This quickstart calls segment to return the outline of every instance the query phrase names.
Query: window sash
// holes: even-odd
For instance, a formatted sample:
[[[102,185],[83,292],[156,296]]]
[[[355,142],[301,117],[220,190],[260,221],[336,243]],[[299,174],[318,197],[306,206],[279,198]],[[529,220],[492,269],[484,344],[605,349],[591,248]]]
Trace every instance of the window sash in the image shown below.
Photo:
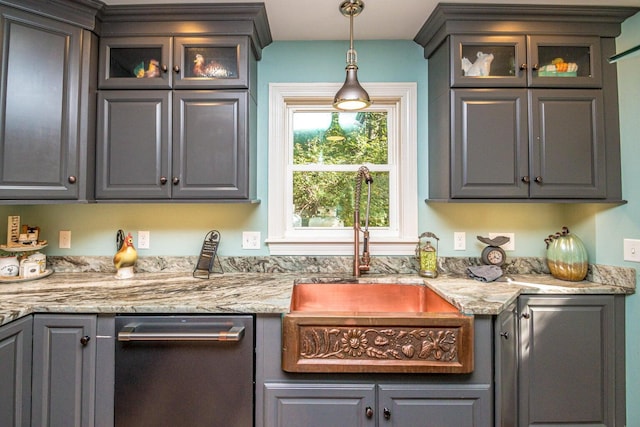
[[[339,88],[340,84],[293,84],[271,83],[270,89],[269,156],[269,229],[267,243],[272,254],[350,254],[354,237],[352,228],[310,227],[294,228],[292,219],[294,214],[293,199],[293,171],[351,171],[356,172],[360,165],[293,164],[293,113],[304,111],[332,111],[330,107],[332,96]],[[367,83],[367,89],[375,104],[366,111],[383,111],[387,113],[387,137],[389,142],[388,165],[365,164],[372,171],[389,172],[389,227],[371,227],[371,254],[406,255],[414,252],[418,237],[417,222],[416,139],[415,135],[416,123],[416,83]]]

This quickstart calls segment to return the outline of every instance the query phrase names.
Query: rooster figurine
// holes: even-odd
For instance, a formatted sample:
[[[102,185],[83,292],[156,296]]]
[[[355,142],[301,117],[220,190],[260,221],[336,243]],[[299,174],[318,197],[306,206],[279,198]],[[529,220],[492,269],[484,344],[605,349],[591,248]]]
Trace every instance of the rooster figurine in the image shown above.
[[[123,241],[122,245],[113,258],[114,265],[117,271],[116,276],[117,279],[125,279],[133,277],[134,273],[133,269],[138,257],[137,252],[133,244],[133,239],[131,233],[128,233],[127,237]]]
[[[223,78],[229,78],[229,71],[221,65],[215,61],[211,60],[209,63],[205,63],[205,58],[200,54],[196,54],[194,62],[193,70],[193,74],[198,77]]]

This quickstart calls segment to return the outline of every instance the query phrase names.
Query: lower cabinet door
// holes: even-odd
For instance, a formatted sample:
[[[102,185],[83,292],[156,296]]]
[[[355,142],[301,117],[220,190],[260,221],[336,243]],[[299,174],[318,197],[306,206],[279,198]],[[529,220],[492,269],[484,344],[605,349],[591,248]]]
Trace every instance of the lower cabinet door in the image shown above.
[[[623,366],[624,345],[616,339],[615,326],[616,318],[622,318],[612,295],[532,296],[520,296],[520,345],[521,351],[519,383],[520,392],[519,401],[519,426],[611,426],[624,425],[624,413],[618,415],[615,410],[617,397],[623,389],[616,376],[616,365]]]
[[[356,427],[375,426],[375,384],[332,384],[266,383],[265,390],[264,427]]]
[[[32,318],[29,316],[13,322],[0,328],[0,425],[8,427],[30,427],[31,385],[32,330]]]
[[[379,407],[377,415],[380,427],[415,427],[419,426],[456,427],[487,427],[493,424],[491,388],[490,384],[458,385],[415,385],[381,384],[379,388]]]
[[[33,348],[32,427],[94,427],[96,341],[97,315],[48,315],[34,315]]]

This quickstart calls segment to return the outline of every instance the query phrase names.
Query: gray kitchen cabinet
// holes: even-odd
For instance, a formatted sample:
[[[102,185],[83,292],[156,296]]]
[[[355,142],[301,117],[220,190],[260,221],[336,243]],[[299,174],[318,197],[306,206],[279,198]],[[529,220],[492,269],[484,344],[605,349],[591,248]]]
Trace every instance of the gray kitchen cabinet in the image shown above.
[[[250,54],[249,37],[215,36],[196,37],[192,36],[175,37],[161,36],[142,36],[140,37],[105,37],[100,40],[100,52],[101,64],[99,70],[99,88],[104,89],[155,89],[170,88],[193,89],[248,89],[255,76],[250,72],[256,60]]]
[[[518,361],[519,341],[517,307],[518,303],[514,302],[496,317],[494,335],[495,358],[494,362],[495,370],[495,427],[513,427],[518,425],[517,411],[518,405]]]
[[[563,198],[604,198],[606,194],[603,107],[601,91],[592,89],[531,89],[452,89],[451,94],[453,125],[451,129],[452,144],[451,148],[450,197],[455,198]]]
[[[39,427],[90,427],[95,425],[96,345],[97,315],[58,315],[36,314],[34,318],[33,343],[32,424]]]
[[[213,199],[245,200],[250,197],[249,142],[248,103],[252,101],[246,91],[138,91],[101,91],[99,95],[96,180],[96,198],[103,199]]]
[[[414,427],[418,425],[449,427],[487,427],[493,425],[493,330],[491,316],[475,316],[474,321],[474,371],[470,374],[336,374],[288,373],[281,369],[281,316],[258,315],[256,326],[256,427],[313,426],[372,426]]]
[[[526,295],[519,298],[519,367],[518,412],[519,426],[524,427],[536,425],[607,426],[625,425],[624,348],[624,296],[606,295],[539,296]]]
[[[101,201],[211,201],[254,202],[256,197],[257,122],[257,62],[261,57],[261,49],[271,42],[264,4],[253,3],[231,8],[227,5],[187,5],[109,6],[103,16],[100,50],[96,169],[96,200]]]
[[[52,200],[85,200],[92,197],[93,185],[92,161],[93,132],[92,122],[95,110],[89,96],[93,73],[91,57],[96,38],[87,28],[92,28],[92,16],[86,16],[91,7],[99,7],[98,3],[91,1],[78,2],[70,0],[63,1],[65,8],[42,1],[22,2],[14,7],[0,6],[0,56],[2,63],[0,74],[0,150],[2,157],[0,164],[0,199],[25,201]],[[66,15],[78,10],[78,15],[72,18]]]
[[[174,91],[172,166],[173,164],[172,197],[180,199],[192,199],[211,198],[216,199],[247,200],[251,198],[255,191],[250,182],[255,181],[255,173],[249,169],[256,164],[249,160],[252,156],[248,122],[250,105],[253,101],[247,91]]]
[[[629,8],[607,9],[607,14],[597,7],[579,9],[529,6],[471,5],[467,9],[455,4],[439,4],[414,40],[423,46],[429,67],[429,201],[583,201],[621,202],[620,167],[620,147],[618,127],[617,80],[614,68],[605,59],[615,53],[615,38],[620,32],[620,23],[637,10]],[[511,21],[512,25],[496,26],[495,22]],[[525,15],[531,18],[525,21],[518,18]]]
[[[267,383],[265,386],[264,427],[285,427],[298,426],[315,427],[338,426],[363,427],[377,425],[374,415],[375,401],[375,385],[370,383],[360,384],[274,383]]]
[[[98,130],[96,150],[96,199],[142,199],[146,198],[165,199],[171,197],[170,134],[171,92],[166,90],[130,91],[100,91],[98,95],[98,117],[97,122]]]
[[[31,389],[32,328],[33,322],[30,316],[0,327],[0,385],[0,418],[3,426],[12,427],[30,427]]]
[[[492,418],[491,397],[488,388],[482,385],[447,385],[354,383],[350,384],[294,383],[266,383],[265,388],[265,408],[264,425],[271,427],[305,426],[314,427],[337,426],[351,426],[358,427],[373,426],[414,427],[422,424],[445,427],[471,427],[488,426]]]
[[[381,384],[378,391],[379,395],[378,425],[382,427],[414,427],[420,425],[446,427],[473,427],[490,426],[493,416],[491,408],[492,398],[488,387],[483,385],[450,385],[408,384],[404,385],[396,384]]]

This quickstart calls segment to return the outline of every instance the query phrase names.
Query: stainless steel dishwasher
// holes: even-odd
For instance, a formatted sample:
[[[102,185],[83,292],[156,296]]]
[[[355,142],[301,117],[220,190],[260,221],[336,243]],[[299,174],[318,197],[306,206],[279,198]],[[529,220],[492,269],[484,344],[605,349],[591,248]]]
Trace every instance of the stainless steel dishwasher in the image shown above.
[[[115,427],[253,427],[254,399],[254,318],[250,315],[218,316],[141,316],[117,316],[116,321],[117,339],[115,357]]]

